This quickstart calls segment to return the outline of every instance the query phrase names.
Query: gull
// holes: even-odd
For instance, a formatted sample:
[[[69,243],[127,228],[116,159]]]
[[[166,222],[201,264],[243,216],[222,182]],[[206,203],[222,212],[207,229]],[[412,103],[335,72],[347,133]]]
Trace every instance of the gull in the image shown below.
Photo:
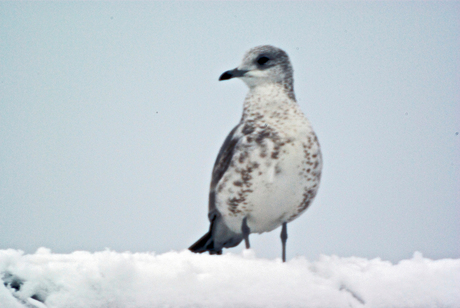
[[[209,231],[188,249],[199,254],[207,251],[211,254],[222,254],[222,249],[238,246],[244,239],[247,250],[250,248],[249,234],[269,232],[281,226],[282,260],[286,262],[287,224],[301,215],[313,201],[319,188],[322,166],[322,157],[319,143],[310,123],[304,115],[296,101],[293,86],[293,70],[287,53],[281,49],[268,45],[253,47],[244,56],[242,62],[237,68],[224,72],[218,80],[241,79],[250,89],[244,101],[242,118],[226,138],[219,152],[213,169],[209,195],[208,216],[210,223]]]

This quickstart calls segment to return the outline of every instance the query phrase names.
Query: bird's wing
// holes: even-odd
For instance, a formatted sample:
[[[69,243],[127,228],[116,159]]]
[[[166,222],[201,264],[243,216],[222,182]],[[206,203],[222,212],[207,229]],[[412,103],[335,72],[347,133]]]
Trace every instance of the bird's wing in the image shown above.
[[[211,222],[217,213],[215,202],[216,187],[218,183],[221,179],[227,170],[230,164],[235,152],[236,146],[241,138],[243,136],[236,133],[241,125],[242,124],[238,124],[229,134],[225,140],[220,150],[216,159],[212,173],[212,177],[211,182],[209,200],[209,218]]]

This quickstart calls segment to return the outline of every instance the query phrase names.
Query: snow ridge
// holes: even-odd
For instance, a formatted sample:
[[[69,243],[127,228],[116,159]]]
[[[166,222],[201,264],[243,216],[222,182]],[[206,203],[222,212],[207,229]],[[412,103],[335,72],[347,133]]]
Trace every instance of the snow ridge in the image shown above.
[[[173,251],[163,254],[104,251],[92,253],[79,250],[70,254],[55,254],[41,247],[36,253],[27,255],[18,250],[9,249],[0,251],[0,307],[5,308],[43,308],[47,307],[96,308],[108,307],[112,308],[175,307],[418,307],[460,307],[460,259],[431,260],[423,257],[421,253],[415,253],[412,259],[403,260],[396,264],[378,259],[369,260],[355,257],[322,256],[316,261],[311,262],[302,257],[297,257],[283,264],[280,259],[272,260],[257,258],[253,250],[246,250],[240,255],[228,253],[221,256],[197,255],[186,250],[178,252]]]

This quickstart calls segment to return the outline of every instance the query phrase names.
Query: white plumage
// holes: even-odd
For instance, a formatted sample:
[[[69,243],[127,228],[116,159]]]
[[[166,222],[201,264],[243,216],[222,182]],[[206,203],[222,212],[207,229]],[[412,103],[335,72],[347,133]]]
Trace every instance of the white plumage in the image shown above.
[[[232,247],[237,245],[245,238],[247,248],[249,244],[248,233],[261,233],[270,231],[282,225],[283,259],[285,254],[286,224],[302,214],[313,200],[318,190],[321,176],[322,161],[320,147],[313,129],[296,102],[293,87],[293,72],[287,53],[272,46],[259,46],[248,51],[239,67],[221,75],[220,81],[236,77],[241,78],[249,87],[249,92],[244,102],[243,116],[239,124],[232,130],[221,148],[214,167],[211,184],[209,206],[209,217],[211,224],[209,232],[189,248],[195,252],[221,253],[223,247]]]

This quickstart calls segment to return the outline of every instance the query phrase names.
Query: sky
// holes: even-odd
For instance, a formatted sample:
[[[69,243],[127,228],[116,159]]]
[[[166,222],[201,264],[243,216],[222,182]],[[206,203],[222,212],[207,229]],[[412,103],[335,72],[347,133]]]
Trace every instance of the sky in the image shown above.
[[[220,74],[237,66],[247,50],[257,45],[270,44],[281,48],[289,54],[294,68],[294,87],[299,105],[311,122],[321,144],[324,162],[321,185],[315,201],[303,215],[288,225],[287,259],[302,256],[315,261],[321,254],[345,257],[380,258],[394,262],[410,258],[416,250],[431,259],[460,258],[460,2],[313,2],[0,2],[0,249],[12,248],[31,253],[44,246],[57,253],[105,250],[162,253],[186,249],[208,230],[207,201],[212,168],[219,149],[229,131],[239,122],[247,88],[241,80],[217,81]],[[278,229],[261,235],[251,235],[251,245],[260,257],[273,259],[280,256],[281,246]],[[240,253],[244,245],[227,251]]]
[[[0,281],[0,302],[3,308],[102,308],[111,307],[136,308],[159,307],[240,307],[289,308],[304,307],[317,308],[343,307],[358,308],[440,308],[457,308],[460,301],[460,259],[445,259],[431,260],[418,253],[396,264],[376,258],[371,260],[355,257],[321,256],[317,261],[309,261],[303,256],[295,257],[282,264],[280,257],[273,259],[260,258],[252,248],[237,254],[227,253],[221,256],[198,255],[186,250],[166,252],[162,254],[121,252],[108,250],[91,253],[87,251],[78,251],[68,254],[57,254],[43,247],[33,254],[24,254],[20,251],[11,249],[0,250]]]

